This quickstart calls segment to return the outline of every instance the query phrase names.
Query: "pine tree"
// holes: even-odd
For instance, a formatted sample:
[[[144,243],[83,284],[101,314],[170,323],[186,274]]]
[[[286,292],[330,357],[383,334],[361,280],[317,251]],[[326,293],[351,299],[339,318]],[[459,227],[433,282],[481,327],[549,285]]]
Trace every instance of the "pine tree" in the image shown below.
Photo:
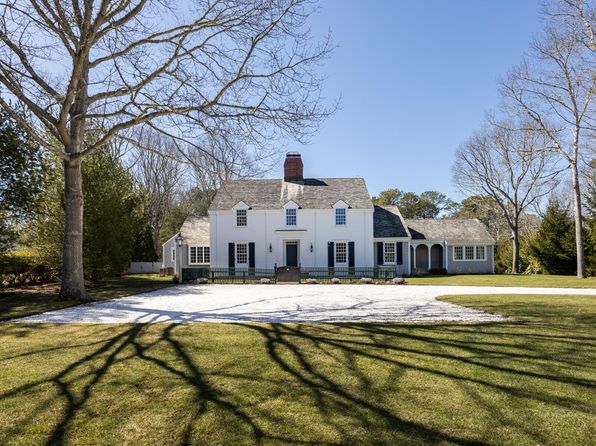
[[[529,250],[530,254],[534,257],[541,266],[546,274],[576,274],[576,264],[575,260],[576,256],[574,226],[574,221],[567,208],[562,205],[558,200],[553,199],[549,204],[544,218],[535,236],[530,243]]]

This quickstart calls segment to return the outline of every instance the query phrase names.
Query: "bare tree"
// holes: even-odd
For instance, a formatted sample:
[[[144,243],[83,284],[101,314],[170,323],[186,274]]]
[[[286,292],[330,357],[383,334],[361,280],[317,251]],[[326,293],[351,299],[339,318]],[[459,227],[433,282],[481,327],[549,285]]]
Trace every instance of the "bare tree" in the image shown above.
[[[595,150],[589,142],[596,130],[596,115],[593,99],[596,89],[596,43],[595,38],[596,16],[596,4],[590,1],[578,0],[557,0],[554,6],[545,7],[544,14],[546,20],[544,35],[532,44],[530,56],[501,83],[501,92],[514,112],[518,112],[530,118],[534,126],[547,135],[551,145],[567,163],[570,170],[573,190],[577,257],[577,277],[585,277],[585,267],[582,222],[582,197],[579,173],[582,157]]]
[[[520,224],[523,213],[553,189],[556,185],[555,179],[559,172],[552,161],[553,155],[544,148],[548,138],[542,133],[531,129],[515,131],[510,129],[511,123],[497,123],[476,134],[458,148],[453,169],[453,181],[462,192],[489,195],[499,207],[511,231],[513,247],[512,273],[519,273]]]
[[[138,125],[147,125],[200,151],[204,137],[240,135],[258,149],[284,135],[303,140],[316,131],[319,123],[334,110],[325,107],[321,100],[322,77],[317,74],[317,67],[331,51],[329,38],[319,43],[313,41],[306,24],[316,5],[311,0],[196,0],[189,2],[158,0],[94,0],[82,1],[3,0],[0,8],[0,105],[43,146],[55,150],[64,165],[64,202],[66,211],[61,294],[63,298],[88,299],[84,289],[82,260],[83,206],[80,165],[83,157],[106,147],[106,143]],[[36,118],[26,122],[13,103],[20,103]],[[90,144],[84,144],[85,136],[91,130],[98,137]]]
[[[138,185],[145,193],[148,201],[150,226],[152,231],[154,248],[156,253],[160,253],[160,231],[168,212],[171,208],[175,198],[182,175],[181,163],[170,155],[176,152],[170,139],[151,129],[144,129],[133,137],[138,141],[137,147],[132,156],[132,170]]]

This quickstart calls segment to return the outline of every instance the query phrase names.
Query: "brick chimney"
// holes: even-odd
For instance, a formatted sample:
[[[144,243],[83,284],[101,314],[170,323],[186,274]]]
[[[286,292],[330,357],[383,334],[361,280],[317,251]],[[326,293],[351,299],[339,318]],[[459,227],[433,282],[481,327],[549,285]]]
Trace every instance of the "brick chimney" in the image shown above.
[[[287,152],[284,164],[284,181],[289,182],[300,182],[304,180],[303,173],[303,164],[300,152]]]

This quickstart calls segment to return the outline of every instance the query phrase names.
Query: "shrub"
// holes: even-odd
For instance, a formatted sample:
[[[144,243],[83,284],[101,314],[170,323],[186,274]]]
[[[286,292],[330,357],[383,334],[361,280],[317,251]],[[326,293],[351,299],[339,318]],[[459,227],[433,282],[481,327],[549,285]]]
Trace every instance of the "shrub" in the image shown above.
[[[363,277],[360,279],[360,283],[365,284],[371,284],[373,283],[373,279],[369,277]]]
[[[333,284],[337,284],[341,283],[340,279],[335,277],[331,278],[330,282]]]

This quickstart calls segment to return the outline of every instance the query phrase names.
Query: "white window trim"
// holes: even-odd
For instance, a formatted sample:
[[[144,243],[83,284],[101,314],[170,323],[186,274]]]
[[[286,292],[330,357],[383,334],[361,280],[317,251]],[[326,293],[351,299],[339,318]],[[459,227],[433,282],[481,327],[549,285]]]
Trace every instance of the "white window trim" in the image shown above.
[[[344,267],[348,267],[349,263],[349,242],[346,240],[336,240],[338,241],[334,241],[334,266]],[[338,262],[337,259],[337,249],[338,243],[340,243],[345,244],[346,250],[346,262]]]
[[[172,247],[174,248],[171,248],[171,252],[170,259],[171,257],[171,262],[176,262],[176,247]]]
[[[203,248],[203,252],[202,256],[204,261],[205,256],[204,253],[204,249],[207,248],[209,249],[209,261],[211,258],[211,254],[210,247],[209,245],[191,244],[193,245],[188,245],[188,264],[191,265],[209,265],[211,261],[207,262],[191,262],[191,248]],[[197,253],[197,257],[198,259],[198,255]]]
[[[236,227],[241,228],[246,228],[248,225],[248,210],[246,209],[236,209],[235,212],[236,223]],[[245,224],[243,225],[239,225],[238,222],[238,213],[239,211],[243,211],[245,214]]]
[[[482,245],[460,244],[456,245],[452,245],[452,260],[455,262],[477,262],[475,261],[482,262],[487,261],[487,255],[488,245]],[[473,259],[466,259],[465,250],[466,252],[466,247],[473,247]],[[457,259],[455,255],[455,247],[462,247],[462,253],[463,259]],[[477,247],[484,247],[484,258],[477,258]]]
[[[334,213],[334,217],[335,225],[344,227],[347,226],[347,208],[341,207],[337,207],[339,208],[335,208]],[[338,223],[337,220],[338,214],[338,210],[344,210],[344,223]]]
[[[397,263],[397,252],[396,243],[394,242],[382,242],[384,243],[383,248],[383,265],[396,265]],[[394,261],[389,263],[386,259],[386,246],[388,245],[393,245],[394,249],[393,253]]]
[[[286,208],[285,211],[285,225],[289,227],[293,227],[297,226],[297,209],[295,208]],[[294,216],[293,214],[294,220],[294,224],[288,224],[288,220],[289,214],[288,216],[288,211],[294,211]]]
[[[249,243],[247,242],[236,242],[234,247],[235,251],[234,259],[236,267],[246,267],[250,264],[250,260],[249,258],[250,254],[249,249]],[[238,246],[241,245],[245,245],[246,247],[246,263],[242,263],[238,262]]]

